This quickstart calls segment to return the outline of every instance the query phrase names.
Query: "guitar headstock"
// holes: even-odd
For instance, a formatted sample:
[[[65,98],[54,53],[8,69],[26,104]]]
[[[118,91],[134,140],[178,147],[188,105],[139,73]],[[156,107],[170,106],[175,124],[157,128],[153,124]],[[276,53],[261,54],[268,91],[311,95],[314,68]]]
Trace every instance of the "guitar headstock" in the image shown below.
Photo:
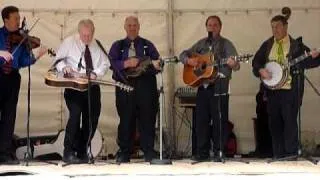
[[[247,53],[249,54],[238,55],[240,56],[235,56],[234,59],[239,62],[241,62],[248,63],[250,58],[254,55],[252,54],[251,54]]]
[[[134,88],[131,86],[124,84],[120,82],[117,82],[114,84],[122,90],[129,92],[133,91]]]

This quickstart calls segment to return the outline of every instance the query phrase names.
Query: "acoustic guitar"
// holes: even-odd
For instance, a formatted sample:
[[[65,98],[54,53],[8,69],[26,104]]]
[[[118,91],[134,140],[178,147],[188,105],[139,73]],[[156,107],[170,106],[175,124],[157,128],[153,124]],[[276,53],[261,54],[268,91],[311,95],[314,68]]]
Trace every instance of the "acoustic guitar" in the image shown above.
[[[45,84],[49,86],[55,87],[59,87],[70,88],[78,90],[83,91],[87,90],[88,86],[88,79],[80,75],[77,75],[73,77],[65,77],[61,74],[60,74],[56,71],[51,71],[49,70],[47,74],[46,74],[44,78],[45,80]],[[118,87],[123,90],[129,92],[133,90],[133,87],[127,85],[120,82],[116,82],[97,80],[90,80],[92,84],[97,84],[109,86],[114,86]]]
[[[217,75],[217,69],[218,65],[214,58],[213,54],[211,55],[207,54],[203,55],[199,54],[192,54],[192,56],[190,57],[196,58],[198,62],[198,65],[194,67],[187,64],[184,65],[183,74],[183,79],[184,83],[188,85],[193,87],[197,87],[201,85],[204,80],[208,80],[209,78],[211,81],[215,81],[214,80]],[[244,55],[236,56],[232,56],[235,61],[242,62],[248,62],[249,58],[253,56],[252,54],[246,54]],[[223,63],[220,65],[226,65],[226,62],[227,58],[220,59]]]

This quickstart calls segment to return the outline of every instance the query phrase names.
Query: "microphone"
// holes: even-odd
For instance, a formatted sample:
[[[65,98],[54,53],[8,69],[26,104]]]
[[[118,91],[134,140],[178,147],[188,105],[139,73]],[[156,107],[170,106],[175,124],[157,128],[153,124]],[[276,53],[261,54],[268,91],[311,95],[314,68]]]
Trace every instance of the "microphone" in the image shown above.
[[[207,42],[210,43],[211,46],[213,39],[213,32],[212,31],[208,31],[208,33]]]
[[[21,25],[21,29],[25,29],[26,25],[26,18],[24,17],[22,22]]]
[[[28,31],[26,23],[26,18],[24,17],[21,24],[21,28],[19,29],[19,33],[23,35],[24,34],[28,34]]]
[[[208,34],[207,41],[209,45],[209,48],[210,52],[213,52],[213,32],[212,31],[208,31]]]

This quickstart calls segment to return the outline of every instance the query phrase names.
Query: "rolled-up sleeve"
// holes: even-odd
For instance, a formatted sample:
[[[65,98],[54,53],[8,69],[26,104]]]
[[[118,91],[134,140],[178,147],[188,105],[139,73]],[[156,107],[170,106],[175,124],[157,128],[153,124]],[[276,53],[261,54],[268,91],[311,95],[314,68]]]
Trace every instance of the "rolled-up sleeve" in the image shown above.
[[[182,51],[182,52],[179,56],[180,61],[184,64],[186,64],[189,57],[192,57],[190,56],[194,53],[198,53],[201,48],[202,44],[201,46],[201,40],[197,42],[192,46],[192,47],[186,50]]]
[[[69,45],[68,46],[68,41],[67,39],[63,41],[63,42],[58,49],[54,62],[58,60],[63,58],[67,58],[68,56],[68,51],[70,47],[68,47]],[[56,65],[56,69],[60,72],[62,72],[63,68],[67,66],[66,65],[65,61],[61,61]]]
[[[100,77],[104,76],[107,71],[107,70],[110,66],[110,64],[108,58],[103,52],[102,50],[99,50],[99,60],[97,64],[97,65],[96,69],[95,67],[93,72],[99,77]]]

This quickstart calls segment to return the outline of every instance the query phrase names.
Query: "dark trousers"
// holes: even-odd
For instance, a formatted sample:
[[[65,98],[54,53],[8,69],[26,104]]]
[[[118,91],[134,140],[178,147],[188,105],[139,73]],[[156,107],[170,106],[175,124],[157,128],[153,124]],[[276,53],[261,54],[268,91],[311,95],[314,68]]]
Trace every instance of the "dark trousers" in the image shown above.
[[[227,140],[227,133],[228,109],[229,95],[223,95],[217,96],[215,93],[213,84],[205,88],[201,85],[198,89],[196,103],[196,120],[195,127],[196,131],[197,153],[200,156],[208,156],[211,145],[211,139],[212,137],[213,151],[217,153],[220,149],[222,152]],[[219,105],[219,97],[221,104],[221,118],[220,120]],[[220,121],[221,123],[221,148],[220,145]]]
[[[88,91],[81,92],[76,90],[70,89],[66,89],[64,93],[65,100],[67,107],[69,111],[69,118],[67,124],[65,133],[64,146],[64,153],[72,153],[76,152],[79,154],[85,154],[90,131],[89,130],[89,125],[88,102]],[[101,109],[101,98],[100,87],[97,85],[93,85],[90,90],[91,94],[91,115],[92,133],[90,139],[91,140],[95,133],[98,124],[98,120],[100,115]]]
[[[259,91],[256,96],[256,104],[257,102],[256,109],[256,113],[257,117],[254,121],[255,132],[256,146],[255,152],[262,157],[268,157],[272,155],[272,141],[270,132],[269,127],[269,121],[267,109],[267,99],[265,94],[264,91]]]
[[[0,72],[0,115],[1,113],[0,122],[0,152],[1,154],[11,152],[12,146],[12,140],[14,131],[16,116],[16,112],[17,106],[20,87],[21,77],[18,71],[12,71],[11,73],[7,75]]]
[[[143,76],[135,79],[129,83],[135,88],[132,92],[126,92],[116,87],[116,106],[118,114],[120,118],[120,122],[118,126],[118,137],[117,142],[120,149],[120,152],[127,156],[132,152],[133,142],[133,136],[136,126],[136,120],[137,122],[138,128],[140,135],[140,146],[143,152],[147,153],[154,150],[155,126],[156,119],[156,115],[158,110],[158,96],[156,78],[155,76]]]
[[[269,126],[272,138],[273,152],[274,157],[280,157],[284,155],[293,154],[297,154],[298,150],[298,128],[297,121],[298,105],[297,98],[295,95],[294,91],[290,90],[277,90],[268,92],[268,102],[267,106],[269,117]]]

